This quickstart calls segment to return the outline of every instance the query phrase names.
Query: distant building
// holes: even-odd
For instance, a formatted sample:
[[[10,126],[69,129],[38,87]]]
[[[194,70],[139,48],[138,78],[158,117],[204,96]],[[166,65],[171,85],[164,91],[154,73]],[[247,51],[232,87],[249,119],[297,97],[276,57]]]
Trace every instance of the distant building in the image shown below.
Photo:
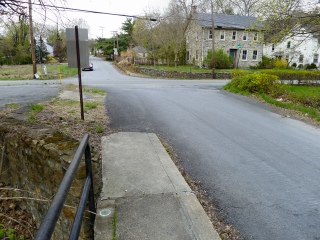
[[[214,14],[214,36],[212,36],[212,15],[207,13],[198,13],[195,6],[193,9],[192,18],[187,28],[186,35],[186,49],[187,61],[196,65],[201,66],[204,59],[207,56],[208,52],[212,50],[212,38],[214,38],[214,46],[215,50],[221,49],[233,58],[233,67],[246,68],[257,65],[262,59],[263,45],[263,33],[260,25],[255,17],[242,16],[234,15]]]
[[[297,33],[290,37],[285,38],[282,42],[278,43],[273,43],[265,44],[264,49],[264,55],[268,57],[273,58],[286,59],[291,67],[295,62],[296,66],[300,65],[304,66],[307,64],[315,63],[317,67],[320,67],[319,61],[320,49],[319,36],[315,34],[309,33],[300,33],[302,34]]]
[[[52,46],[49,44],[45,43],[46,48],[48,53],[49,53],[48,56],[52,56],[53,58],[53,46]]]

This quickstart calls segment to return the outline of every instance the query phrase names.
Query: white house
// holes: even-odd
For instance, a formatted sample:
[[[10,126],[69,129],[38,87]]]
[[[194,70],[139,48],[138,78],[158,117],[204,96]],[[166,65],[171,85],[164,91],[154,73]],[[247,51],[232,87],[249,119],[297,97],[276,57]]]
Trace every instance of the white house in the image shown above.
[[[50,45],[46,43],[45,42],[46,49],[49,54],[47,55],[49,56],[53,56],[53,47]]]
[[[275,44],[273,43],[264,45],[263,54],[268,57],[273,58],[277,58],[286,59],[291,67],[294,62],[298,67],[301,63],[303,67],[307,64],[315,63],[319,68],[319,60],[320,48],[319,39],[316,35],[310,34],[299,34],[299,35],[288,37],[280,43]]]

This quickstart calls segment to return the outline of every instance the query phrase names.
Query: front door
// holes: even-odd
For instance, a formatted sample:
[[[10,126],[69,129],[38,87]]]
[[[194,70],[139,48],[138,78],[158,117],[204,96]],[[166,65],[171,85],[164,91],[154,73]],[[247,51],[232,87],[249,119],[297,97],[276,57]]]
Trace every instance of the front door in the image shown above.
[[[232,58],[233,64],[233,68],[237,67],[236,66],[237,53],[237,49],[230,49],[229,54]]]

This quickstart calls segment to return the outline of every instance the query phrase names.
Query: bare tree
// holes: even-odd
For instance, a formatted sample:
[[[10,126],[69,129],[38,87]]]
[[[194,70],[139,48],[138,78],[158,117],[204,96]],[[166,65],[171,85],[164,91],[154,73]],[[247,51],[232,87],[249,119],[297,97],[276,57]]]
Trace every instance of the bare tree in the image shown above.
[[[310,28],[311,26],[314,31],[318,25],[319,27],[319,16],[312,16],[312,14],[304,10],[301,6],[301,0],[275,0],[267,1],[265,0],[261,5],[259,15],[260,13],[260,18],[263,23],[265,32],[265,42],[273,42],[275,43],[281,41],[286,37],[290,37],[296,34],[302,34],[304,31],[306,35],[311,30]]]
[[[234,6],[235,10],[236,8],[235,12],[237,15],[248,16],[257,16],[259,7],[261,2],[263,1],[259,0],[228,0],[230,1],[230,5]]]
[[[88,24],[85,19],[81,18],[78,18],[70,20],[68,23],[67,22],[65,26],[71,28],[75,27],[76,26],[80,27],[78,28],[88,29],[90,28]]]

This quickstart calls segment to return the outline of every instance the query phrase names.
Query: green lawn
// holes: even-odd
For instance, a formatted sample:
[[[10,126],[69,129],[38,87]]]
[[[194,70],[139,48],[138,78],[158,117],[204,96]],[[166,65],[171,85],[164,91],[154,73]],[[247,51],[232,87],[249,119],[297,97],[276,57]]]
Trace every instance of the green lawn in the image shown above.
[[[61,63],[50,63],[46,64],[37,64],[37,72],[40,77],[39,80],[59,79],[61,73],[61,77],[64,78],[75,76],[77,75],[77,69],[75,68],[68,68],[68,65],[65,63],[59,64]],[[4,66],[0,66],[0,80],[29,80],[33,79],[33,66],[31,65],[2,65]],[[44,66],[46,66],[47,71],[47,75],[44,74]]]
[[[297,85],[283,84],[275,85],[270,82],[266,81],[259,82],[256,78],[249,78],[245,76],[231,80],[228,84],[224,86],[224,89],[235,93],[239,93],[248,96],[252,94],[262,97],[266,102],[270,103],[282,108],[295,110],[299,111],[305,115],[309,116],[315,119],[320,123],[320,86],[316,86],[312,85],[308,86],[304,85]],[[270,84],[275,87],[265,91],[266,85]],[[250,86],[254,86],[257,88],[250,88]]]

